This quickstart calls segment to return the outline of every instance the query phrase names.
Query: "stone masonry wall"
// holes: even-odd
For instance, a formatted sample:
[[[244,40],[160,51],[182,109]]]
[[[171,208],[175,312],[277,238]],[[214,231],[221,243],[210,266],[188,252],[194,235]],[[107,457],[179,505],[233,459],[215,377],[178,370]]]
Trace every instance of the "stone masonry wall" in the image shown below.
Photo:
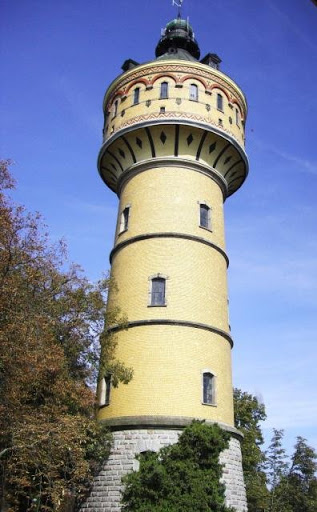
[[[157,451],[164,446],[177,442],[181,430],[153,429],[138,429],[113,432],[113,446],[108,460],[103,469],[95,479],[92,491],[88,499],[81,507],[82,512],[121,512],[120,502],[122,487],[121,478],[127,473],[138,468],[138,463],[135,459],[136,454],[146,451]],[[226,486],[226,504],[231,506],[238,512],[247,512],[245,489],[243,478],[240,442],[236,439],[231,437],[230,447],[221,454],[220,462],[225,465],[223,472],[223,481]]]

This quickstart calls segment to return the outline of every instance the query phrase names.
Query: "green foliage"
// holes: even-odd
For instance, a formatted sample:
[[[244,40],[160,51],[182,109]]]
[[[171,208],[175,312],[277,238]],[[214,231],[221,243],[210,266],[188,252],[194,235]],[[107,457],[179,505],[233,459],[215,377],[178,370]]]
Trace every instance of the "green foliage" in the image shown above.
[[[259,402],[255,396],[237,389],[234,389],[235,426],[243,433],[244,437],[241,444],[243,468],[249,512],[256,512],[266,509],[268,498],[268,491],[266,485],[266,477],[263,466],[265,458],[264,454],[261,450],[261,446],[264,441],[261,429],[260,422],[266,420],[265,406]]]
[[[275,494],[277,506],[274,510],[281,512],[316,512],[317,508],[317,479],[315,475],[317,468],[316,459],[317,461],[317,455],[313,448],[307,445],[306,440],[299,436],[295,445],[295,450],[291,459],[291,466],[288,472],[281,477],[279,482],[276,486],[275,490]]]
[[[228,512],[232,510],[224,505],[224,485],[220,483],[222,472],[222,468],[218,461],[220,453],[228,446],[229,434],[225,432],[217,425],[211,426],[195,420],[191,425],[185,428],[176,444],[165,447],[157,453],[149,452],[139,455],[138,459],[140,463],[139,471],[129,474],[124,478],[125,488],[122,500],[123,508],[125,512],[216,512]]]
[[[284,434],[283,430],[273,429],[273,436],[267,452],[266,451],[265,467],[268,483],[270,487],[269,506],[269,512],[279,512],[281,505],[277,498],[276,491],[278,485],[283,477],[285,476],[288,469],[288,465],[286,461],[286,453],[282,445],[283,436]]]
[[[90,384],[96,379],[97,365],[99,358],[99,337],[104,329],[105,309],[109,284],[107,279],[93,286],[83,277],[79,268],[73,265],[65,271],[66,250],[63,241],[52,247],[42,225],[40,215],[30,215],[22,206],[17,206],[4,194],[4,190],[15,187],[8,169],[8,162],[0,162],[0,464],[0,501],[5,500],[9,510],[17,512],[62,510],[67,496],[76,494],[79,501],[88,489],[100,463],[106,458],[109,450],[109,435],[94,419],[95,393]],[[115,362],[114,343],[106,350],[114,368]],[[117,380],[128,380],[121,365]],[[105,337],[103,344],[108,345]]]

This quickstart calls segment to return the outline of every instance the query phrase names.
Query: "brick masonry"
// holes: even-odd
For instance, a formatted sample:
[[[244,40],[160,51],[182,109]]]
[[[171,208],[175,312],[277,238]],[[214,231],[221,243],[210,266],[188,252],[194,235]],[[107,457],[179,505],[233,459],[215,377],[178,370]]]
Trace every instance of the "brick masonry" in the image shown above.
[[[113,446],[108,460],[103,469],[95,479],[92,491],[88,499],[81,507],[81,512],[121,512],[120,502],[122,487],[121,478],[130,471],[138,469],[138,463],[135,458],[136,454],[146,451],[157,451],[164,446],[177,442],[181,430],[155,429],[140,429],[136,430],[124,430],[113,433]],[[237,512],[247,512],[246,496],[243,477],[241,452],[239,439],[232,437],[228,449],[221,454],[220,461],[224,465],[223,472],[223,481],[226,486],[226,502],[228,506],[232,506]]]

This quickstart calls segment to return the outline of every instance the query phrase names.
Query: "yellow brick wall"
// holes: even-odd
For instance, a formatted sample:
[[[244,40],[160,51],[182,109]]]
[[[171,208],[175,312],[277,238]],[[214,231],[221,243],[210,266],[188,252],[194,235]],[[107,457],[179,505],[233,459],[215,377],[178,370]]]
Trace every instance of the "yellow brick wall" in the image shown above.
[[[223,202],[222,194],[218,185],[208,177],[195,171],[176,167],[162,167],[148,170],[137,175],[126,184],[121,193],[119,209],[119,218],[125,206],[130,205],[129,227],[127,231],[117,234],[116,244],[130,238],[144,233],[171,232],[188,234],[204,238],[212,242],[225,250],[224,233]],[[211,209],[211,231],[199,227],[199,202],[206,202]]]
[[[175,416],[184,416],[196,418],[204,418],[233,425],[233,416],[230,345],[226,340],[215,334],[203,330],[177,326],[145,326],[133,328],[117,334],[118,343],[117,356],[134,369],[134,376],[128,385],[120,384],[118,388],[111,391],[110,405],[101,409],[99,415],[99,419],[127,416],[152,415]],[[216,378],[216,406],[208,405],[202,405],[202,370],[211,370]]]
[[[199,157],[199,165],[206,163],[206,173],[216,162],[209,149],[216,139],[211,129],[202,147],[202,130],[188,124],[213,124],[233,136],[240,144],[244,145],[244,126],[235,124],[235,109],[237,104],[243,116],[247,115],[244,95],[234,82],[220,72],[198,63],[160,62],[162,75],[155,81],[153,77],[157,72],[158,62],[153,62],[127,72],[114,81],[106,94],[104,106],[108,114],[106,121],[105,140],[123,128],[132,130],[125,134],[125,148],[120,138],[114,138],[108,165],[120,166],[127,173],[134,168],[133,151],[137,161],[147,162],[147,168],[125,180],[121,189],[115,245],[119,246],[131,238],[150,233],[175,233],[202,238],[225,251],[223,207],[223,196],[219,185],[208,176],[193,169]],[[204,418],[233,425],[232,383],[231,378],[231,347],[229,341],[219,334],[198,328],[175,325],[149,325],[131,328],[117,333],[117,358],[134,369],[132,382],[112,390],[110,404],[100,409],[99,419],[145,415],[184,416]],[[180,238],[149,238],[126,245],[114,252],[111,272],[118,288],[110,293],[109,307],[118,307],[129,321],[165,320],[201,323],[229,333],[227,298],[227,262],[221,251],[197,241]],[[151,148],[143,133],[141,144],[137,145],[138,129],[131,133],[136,123],[148,122],[156,114],[155,122],[151,128],[157,157],[166,159],[161,167],[153,167]],[[150,278],[158,274],[166,276],[166,306],[149,307]],[[216,405],[202,405],[202,370],[210,370],[216,377]],[[178,164],[183,161],[184,167],[177,167],[175,153],[175,126],[167,126],[169,113],[171,118],[181,123],[184,115],[191,120],[186,126],[186,120],[179,131]],[[206,203],[211,209],[211,230],[199,227],[199,203]],[[128,230],[119,234],[120,215],[128,205],[130,209]],[[161,81],[169,82],[169,99],[159,99]],[[191,82],[198,85],[198,101],[190,101],[189,94]],[[161,141],[162,127],[157,116],[163,105],[166,111],[162,119],[167,140]],[[224,112],[217,111],[217,92],[223,95]],[[227,139],[217,136],[217,155],[227,143]],[[139,105],[133,105],[133,94],[135,87],[140,87]],[[236,150],[233,145],[227,151],[226,158],[232,158]],[[113,118],[113,103],[118,100],[118,114]],[[205,86],[198,78],[202,72],[205,76]],[[219,117],[223,122],[223,128],[218,126]],[[192,139],[190,145],[187,140],[189,135]],[[168,167],[166,157],[172,163]],[[169,72],[163,72],[167,65]]]
[[[118,287],[118,291],[111,294],[109,302],[110,306],[115,303],[127,317],[129,321],[144,319],[163,318],[205,323],[228,332],[226,266],[226,262],[221,254],[208,246],[193,241],[178,239],[161,238],[146,240],[131,244],[118,252],[113,258],[112,275]],[[159,273],[168,277],[166,284],[166,307],[148,307],[149,283],[149,277]]]

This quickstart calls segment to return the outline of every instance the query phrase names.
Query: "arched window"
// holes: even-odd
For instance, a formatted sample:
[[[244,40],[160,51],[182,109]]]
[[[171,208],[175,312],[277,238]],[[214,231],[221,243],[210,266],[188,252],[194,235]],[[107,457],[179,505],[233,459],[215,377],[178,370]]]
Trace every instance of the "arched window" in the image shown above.
[[[135,105],[139,103],[140,92],[140,88],[138,86],[135,90],[134,88],[133,100],[133,104]]]
[[[153,306],[164,306],[166,303],[165,299],[166,287],[166,279],[162,277],[155,277],[151,279],[151,288],[150,305]]]
[[[203,404],[211,405],[215,405],[215,379],[214,375],[210,372],[204,372],[203,375],[203,395],[202,400]]]
[[[197,101],[198,101],[198,86],[195,84],[191,84],[190,87],[190,92],[189,96],[190,100]]]
[[[160,95],[160,99],[167,99],[168,97],[168,82],[162,82],[161,84]]]
[[[223,97],[222,95],[218,93],[217,96],[217,109],[223,111]]]
[[[101,386],[100,393],[99,406],[104,406],[109,405],[110,401],[111,381],[111,374],[107,374],[101,381],[100,386]]]
[[[207,228],[205,229],[210,229],[211,227],[211,211],[210,207],[206,204],[204,203],[200,203],[199,208],[200,206],[200,227]]]

